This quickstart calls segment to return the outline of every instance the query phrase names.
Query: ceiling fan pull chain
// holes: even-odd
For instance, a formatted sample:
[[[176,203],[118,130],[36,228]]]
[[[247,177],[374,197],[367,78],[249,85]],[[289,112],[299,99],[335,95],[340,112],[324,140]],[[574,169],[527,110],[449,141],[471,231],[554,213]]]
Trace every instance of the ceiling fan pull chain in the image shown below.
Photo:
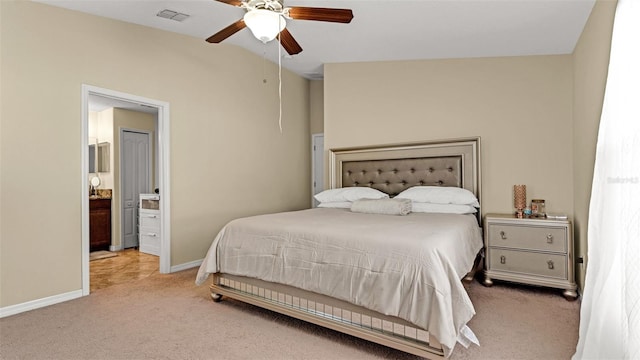
[[[267,83],[266,72],[266,64],[267,58],[266,60],[267,54],[266,44],[263,44],[263,83],[265,84]]]

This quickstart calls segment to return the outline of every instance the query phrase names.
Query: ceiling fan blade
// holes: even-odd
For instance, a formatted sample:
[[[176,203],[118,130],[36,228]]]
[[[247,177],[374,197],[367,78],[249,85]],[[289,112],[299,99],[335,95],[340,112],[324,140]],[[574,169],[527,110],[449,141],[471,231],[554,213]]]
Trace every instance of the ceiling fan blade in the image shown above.
[[[240,7],[242,5],[242,1],[240,0],[214,0],[220,2],[234,6]]]
[[[343,23],[350,23],[353,18],[352,10],[348,9],[317,8],[314,7],[292,7],[288,9],[289,17],[298,20],[306,20],[321,21]]]
[[[303,50],[296,40],[293,37],[285,27],[279,34],[280,43],[283,47],[288,53],[290,55],[295,55],[299,53]]]
[[[244,29],[247,26],[242,18],[234,23],[223,29],[222,30],[206,39],[207,42],[212,43],[219,43],[234,34],[240,30]]]

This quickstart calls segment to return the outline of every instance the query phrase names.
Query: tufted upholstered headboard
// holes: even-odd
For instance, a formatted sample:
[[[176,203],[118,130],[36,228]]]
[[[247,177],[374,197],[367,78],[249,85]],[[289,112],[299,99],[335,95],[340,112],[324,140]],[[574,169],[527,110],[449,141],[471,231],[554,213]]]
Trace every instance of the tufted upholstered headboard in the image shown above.
[[[457,140],[447,140],[434,142],[337,149],[330,150],[330,184],[331,188],[355,186],[365,186],[374,188],[384,192],[393,197],[407,188],[418,185],[463,187],[474,193],[479,200],[481,199],[480,144],[480,137]]]
[[[458,156],[448,156],[446,157],[381,160],[359,161],[343,161],[342,166],[342,187],[355,186],[368,186],[384,192],[393,197],[409,187],[420,185],[462,187],[462,159]]]

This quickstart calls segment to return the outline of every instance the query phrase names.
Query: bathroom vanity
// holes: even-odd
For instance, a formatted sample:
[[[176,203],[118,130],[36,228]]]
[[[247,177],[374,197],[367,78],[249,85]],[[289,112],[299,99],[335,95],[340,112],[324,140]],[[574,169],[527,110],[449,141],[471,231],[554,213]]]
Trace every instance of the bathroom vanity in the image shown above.
[[[90,251],[109,250],[111,243],[111,198],[90,198],[89,202],[90,234]]]

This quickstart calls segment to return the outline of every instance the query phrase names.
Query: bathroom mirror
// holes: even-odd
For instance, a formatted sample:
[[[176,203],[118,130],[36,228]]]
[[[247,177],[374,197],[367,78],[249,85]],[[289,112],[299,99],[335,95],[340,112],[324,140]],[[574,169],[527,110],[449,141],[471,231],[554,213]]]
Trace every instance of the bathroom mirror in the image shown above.
[[[89,173],[109,172],[110,156],[110,142],[102,142],[100,143],[96,142],[96,144],[89,144]]]

